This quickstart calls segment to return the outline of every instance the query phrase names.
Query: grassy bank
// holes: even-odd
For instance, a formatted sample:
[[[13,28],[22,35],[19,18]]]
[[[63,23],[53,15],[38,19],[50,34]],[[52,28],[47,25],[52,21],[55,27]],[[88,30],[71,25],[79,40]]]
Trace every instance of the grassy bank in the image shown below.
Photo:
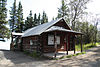
[[[83,50],[86,50],[97,46],[100,45],[100,42],[95,44],[94,43],[84,44],[83,45]],[[80,44],[75,46],[76,50],[76,51],[80,51],[81,49],[81,45]]]
[[[68,58],[70,58],[74,56],[83,55],[81,54],[86,54],[86,52],[81,52],[83,53],[79,53],[71,55],[66,55],[59,58],[56,58],[56,60]]]

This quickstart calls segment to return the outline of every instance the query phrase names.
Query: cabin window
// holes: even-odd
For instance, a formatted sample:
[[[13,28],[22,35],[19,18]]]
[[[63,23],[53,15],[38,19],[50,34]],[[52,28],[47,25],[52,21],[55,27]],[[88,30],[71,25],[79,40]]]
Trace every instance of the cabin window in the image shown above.
[[[54,35],[48,35],[48,45],[54,45],[54,39]],[[56,36],[56,42],[55,43],[57,43],[58,46],[60,43],[60,36]]]
[[[36,40],[34,40],[33,43],[33,45],[38,45],[38,41]]]
[[[21,39],[20,40],[19,38],[18,43],[21,43]]]
[[[30,40],[30,45],[38,45],[38,41],[36,40],[32,40],[34,41]]]
[[[52,35],[48,35],[48,45],[54,45],[54,36]]]
[[[30,41],[30,45],[33,45],[33,43],[31,39]]]
[[[56,42],[58,46],[60,43],[60,36],[56,36]]]

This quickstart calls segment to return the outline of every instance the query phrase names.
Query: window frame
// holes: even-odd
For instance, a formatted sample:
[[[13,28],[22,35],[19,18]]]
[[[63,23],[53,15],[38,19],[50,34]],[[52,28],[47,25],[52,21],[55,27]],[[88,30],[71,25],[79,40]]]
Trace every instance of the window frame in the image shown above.
[[[49,33],[48,38],[48,46],[54,45],[54,40],[54,35],[50,35]],[[60,38],[61,38],[58,34],[56,37],[55,35],[56,39],[56,42],[55,43],[57,43],[57,45],[60,45]],[[52,40],[52,44],[51,45],[50,40]],[[53,39],[49,39],[51,36]]]

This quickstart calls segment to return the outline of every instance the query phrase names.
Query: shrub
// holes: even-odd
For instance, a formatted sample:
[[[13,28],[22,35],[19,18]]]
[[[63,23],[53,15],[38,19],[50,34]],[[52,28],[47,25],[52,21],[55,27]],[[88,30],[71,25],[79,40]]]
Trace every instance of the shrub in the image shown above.
[[[27,54],[31,54],[29,52],[25,50],[24,53]]]
[[[31,54],[30,52],[30,56],[37,58],[40,57],[40,53],[35,51],[34,50]]]

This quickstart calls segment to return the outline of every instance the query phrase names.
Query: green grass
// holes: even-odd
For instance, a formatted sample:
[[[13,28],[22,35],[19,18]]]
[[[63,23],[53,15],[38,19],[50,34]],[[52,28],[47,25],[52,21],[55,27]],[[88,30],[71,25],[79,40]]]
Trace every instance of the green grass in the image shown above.
[[[85,50],[98,46],[96,45],[100,45],[100,43],[95,43],[97,44],[91,43],[87,44],[83,44],[83,50]],[[80,44],[75,46],[76,51],[80,51],[81,49],[81,45]]]
[[[78,53],[77,54],[73,54],[73,55],[66,55],[66,56],[63,56],[58,59],[70,58],[74,56],[78,56],[78,55],[86,54],[86,52]],[[57,60],[59,60],[57,59]]]
[[[70,58],[74,55],[69,55],[67,56],[66,57],[66,58]]]

